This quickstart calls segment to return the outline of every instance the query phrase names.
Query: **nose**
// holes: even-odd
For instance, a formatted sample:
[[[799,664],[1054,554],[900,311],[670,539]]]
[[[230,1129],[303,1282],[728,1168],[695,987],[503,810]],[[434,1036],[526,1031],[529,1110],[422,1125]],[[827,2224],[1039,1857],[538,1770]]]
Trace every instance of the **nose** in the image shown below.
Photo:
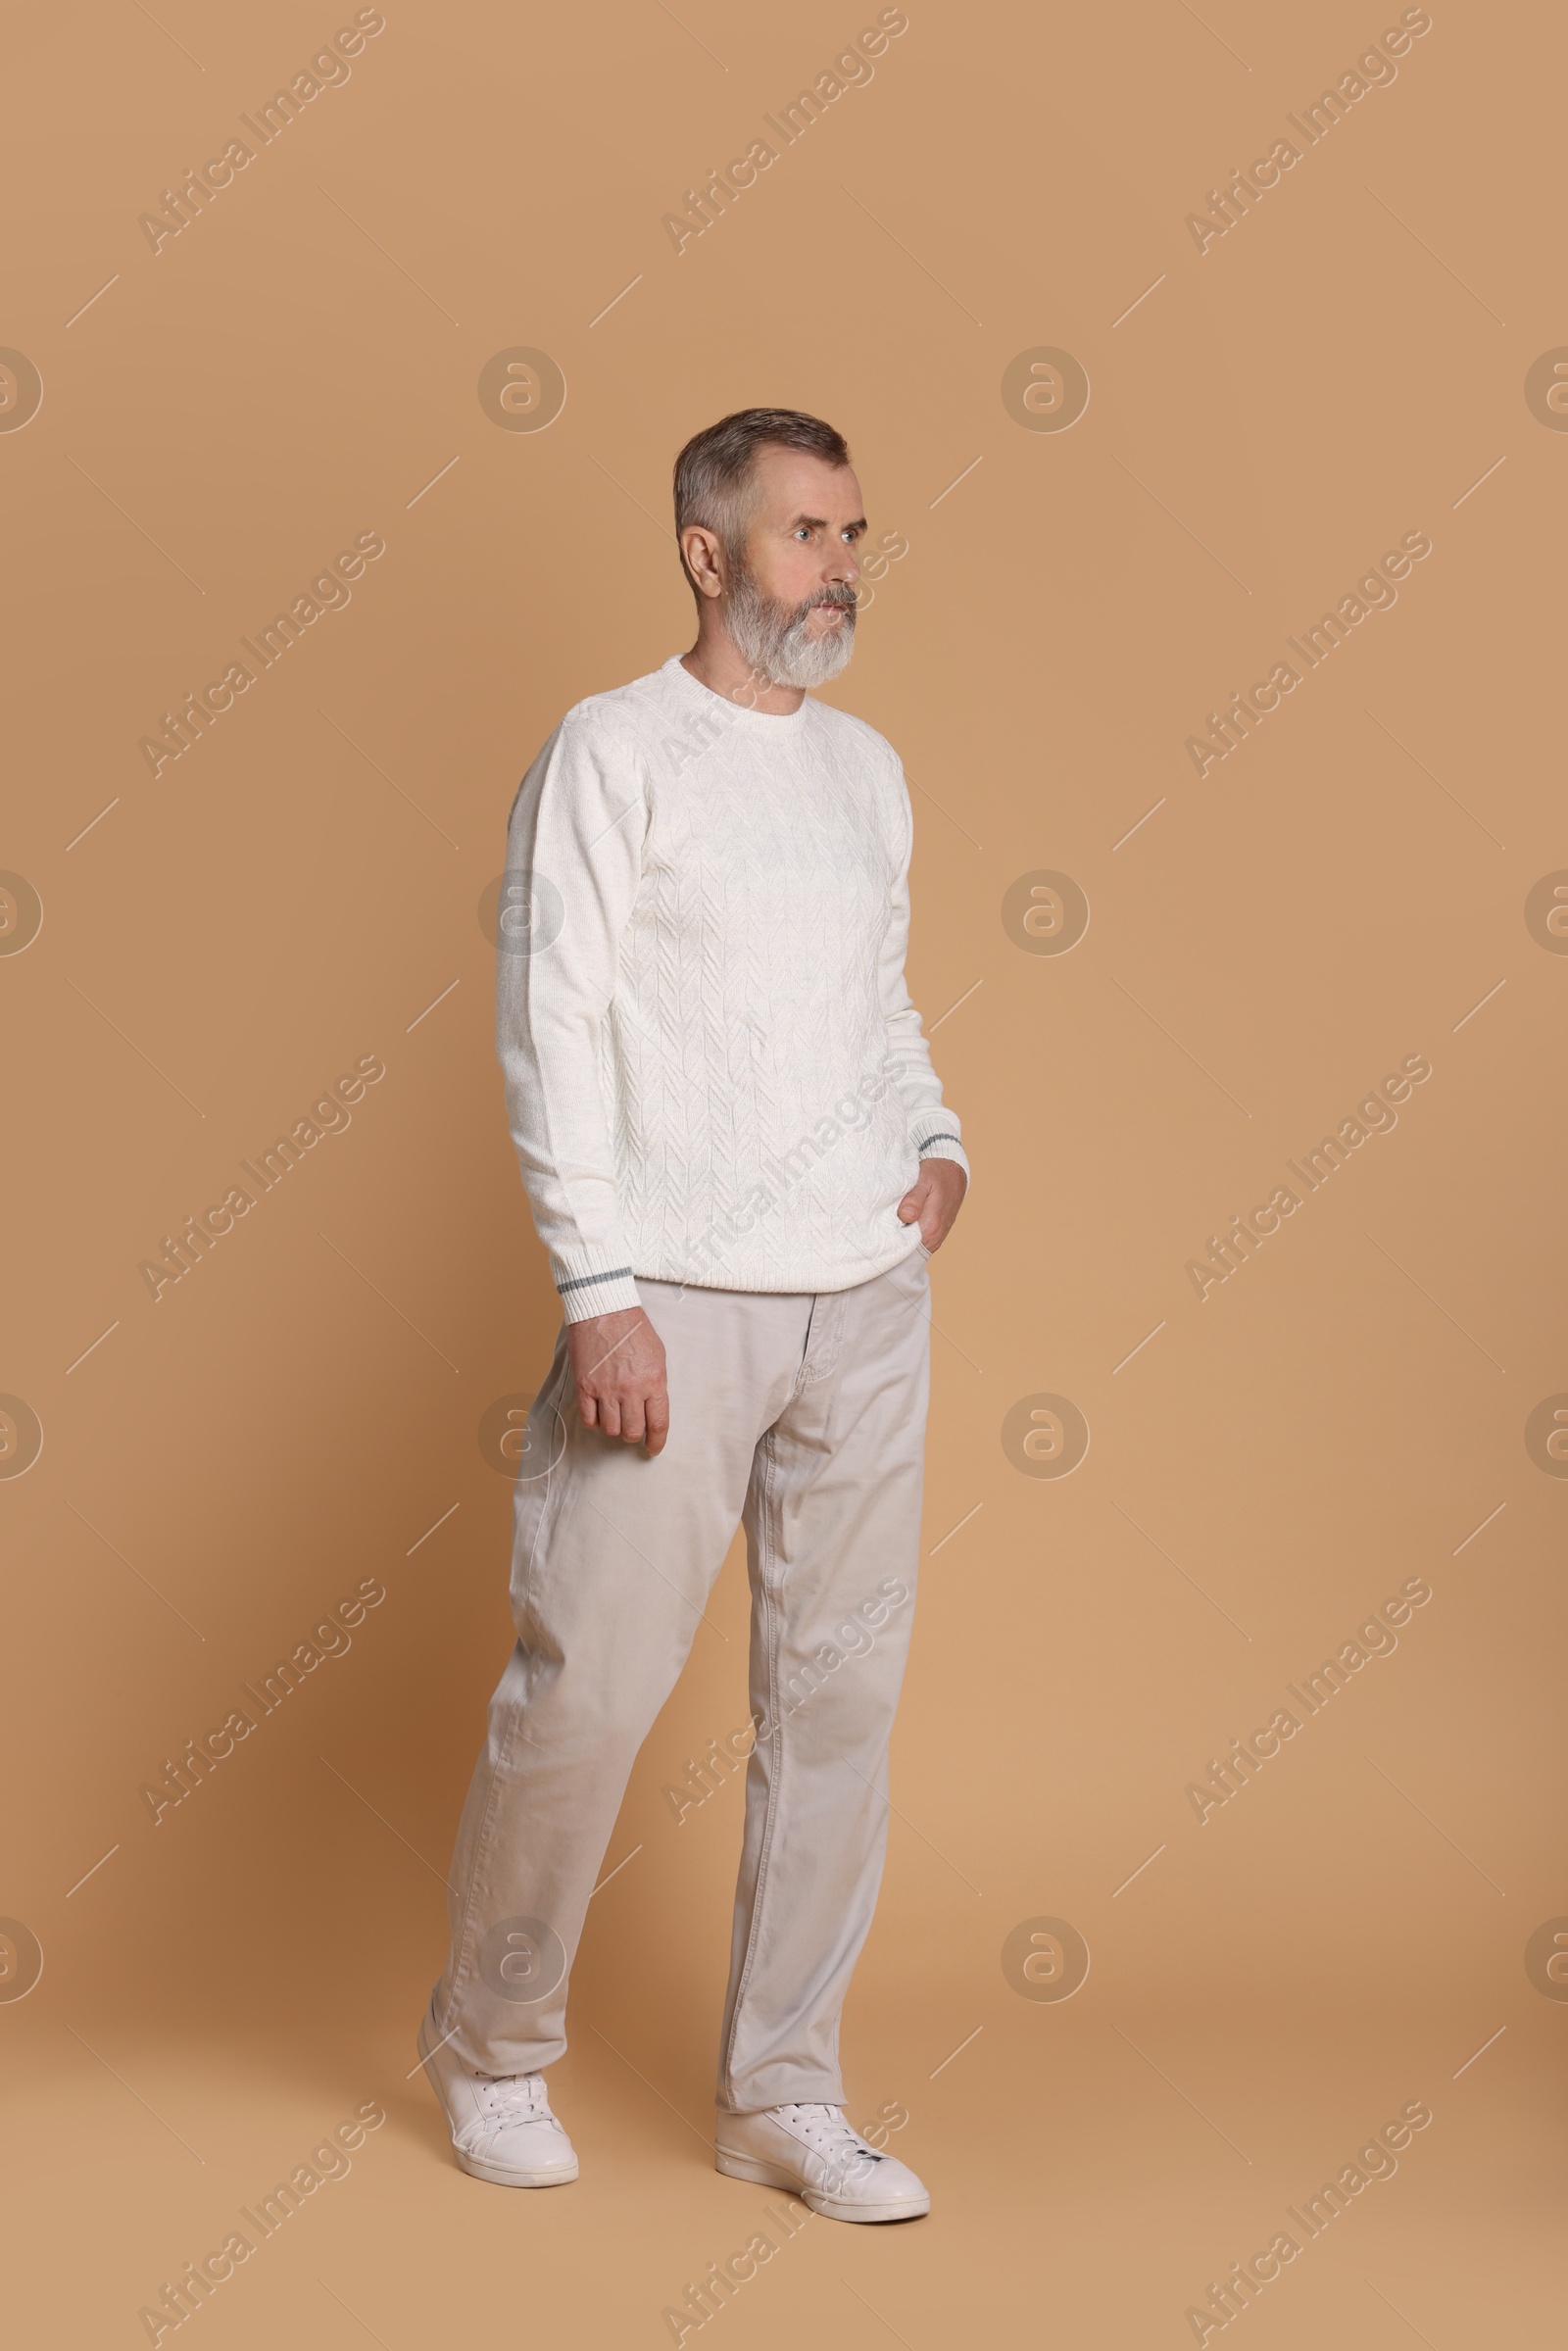
[[[860,573],[860,566],[855,547],[841,542],[834,548],[831,558],[823,569],[826,580],[854,587],[858,583]]]

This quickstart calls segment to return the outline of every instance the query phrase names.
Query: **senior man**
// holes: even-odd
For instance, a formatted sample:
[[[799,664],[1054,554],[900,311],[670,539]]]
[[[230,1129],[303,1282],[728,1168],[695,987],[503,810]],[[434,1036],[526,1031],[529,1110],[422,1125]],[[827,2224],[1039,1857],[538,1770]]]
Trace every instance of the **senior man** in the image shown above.
[[[839,2013],[873,1913],[885,1849],[887,1752],[913,1615],[928,1380],[928,1262],[959,1211],[969,1167],[905,982],[911,809],[898,756],[871,727],[809,697],[851,659],[865,514],[845,440],[801,412],[761,408],[727,416],[690,441],[675,465],[675,529],[699,622],[690,652],[569,711],[522,780],[511,814],[499,972],[498,1047],[522,1178],[564,1313],[516,1481],[512,1594],[517,1641],[493,1701],[452,1865],[451,1955],[418,2040],[465,2170],[497,2184],[543,2187],[576,2179],[577,2158],[546,2093],[546,2069],[564,2053],[567,1974],[636,1753],[674,1685],[737,1523],[745,1524],[752,1594],[752,1750],[717,2082],[715,2163],[722,2174],[799,2192],[816,2212],[853,2223],[912,2219],[930,2208],[916,2175],[852,2130],[842,2112]]]

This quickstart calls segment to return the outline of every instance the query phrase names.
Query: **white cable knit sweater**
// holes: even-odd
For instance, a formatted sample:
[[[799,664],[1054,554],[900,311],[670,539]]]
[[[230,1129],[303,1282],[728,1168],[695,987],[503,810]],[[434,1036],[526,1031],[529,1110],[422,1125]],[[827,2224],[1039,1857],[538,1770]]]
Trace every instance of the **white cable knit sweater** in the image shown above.
[[[924,1155],[967,1162],[905,983],[911,810],[898,756],[870,726],[808,698],[788,717],[758,713],[713,695],[673,658],[649,676],[580,703],[563,720],[521,782],[511,815],[498,954],[498,1049],[522,1178],[568,1321],[638,1304],[635,1276],[749,1291],[836,1292],[885,1271],[916,1247],[919,1230],[895,1214]]]

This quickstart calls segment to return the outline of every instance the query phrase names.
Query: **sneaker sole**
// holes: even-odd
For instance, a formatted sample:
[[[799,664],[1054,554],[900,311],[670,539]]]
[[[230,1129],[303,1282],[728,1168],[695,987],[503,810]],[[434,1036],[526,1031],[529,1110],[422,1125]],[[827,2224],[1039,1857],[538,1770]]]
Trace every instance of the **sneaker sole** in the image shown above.
[[[834,2198],[803,2184],[798,2175],[779,2165],[719,2147],[715,2149],[715,2168],[721,2175],[795,2194],[812,2213],[842,2222],[875,2224],[924,2217],[931,2211],[929,2194],[871,2202]]]
[[[578,2166],[575,2156],[568,2167],[529,2173],[489,2166],[454,2147],[455,2158],[460,2168],[467,2175],[483,2181],[508,2187],[544,2188],[575,2181],[578,2177]]]
[[[457,2165],[469,2176],[488,2183],[519,2188],[541,2188],[574,2182],[580,2174],[575,2154],[568,2165],[535,2172],[525,2172],[487,2165],[453,2145]],[[416,2042],[421,2068],[444,2116],[447,2112],[435,2082],[428,2070],[428,2060],[431,2054],[430,2019],[428,2009],[419,2028]]]

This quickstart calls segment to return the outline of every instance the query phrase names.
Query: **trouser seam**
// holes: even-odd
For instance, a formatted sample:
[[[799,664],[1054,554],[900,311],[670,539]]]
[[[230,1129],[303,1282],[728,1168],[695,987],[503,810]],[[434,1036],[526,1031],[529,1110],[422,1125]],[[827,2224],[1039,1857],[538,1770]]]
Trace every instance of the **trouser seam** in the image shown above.
[[[454,1936],[454,1964],[442,2023],[450,2031],[452,2017],[461,2015],[465,1996],[472,1981],[474,1956],[472,1931],[481,1886],[485,1882],[513,1754],[526,1700],[525,1691],[510,1707],[500,1751],[492,1767],[484,1814],[476,1833],[468,1883],[464,1892],[460,1932]],[[535,1558],[567,1483],[560,1474],[564,1455],[547,1470],[546,1501],[528,1550],[520,1611],[526,1621],[531,1595]],[[560,1397],[564,1380],[551,1383],[540,1403],[555,1418],[561,1418]]]
[[[450,2030],[453,2015],[461,2015],[464,1997],[472,1980],[473,1943],[471,1939],[479,1888],[485,1878],[508,1771],[522,1709],[520,1698],[511,1707],[499,1756],[492,1767],[485,1811],[475,1838],[473,1861],[464,1898],[460,1933],[455,1941],[458,1961],[449,1985],[445,2014],[439,2021]]]
[[[725,2077],[732,2080],[737,2040],[760,1933],[774,1829],[780,1798],[784,1767],[783,1726],[778,1705],[778,1613],[775,1604],[772,1571],[776,1556],[774,1533],[776,1450],[773,1431],[763,1441],[764,1459],[762,1504],[760,1521],[764,1645],[767,1667],[767,1704],[774,1757],[756,1876],[746,1952],[736,1991],[724,2060]]]

